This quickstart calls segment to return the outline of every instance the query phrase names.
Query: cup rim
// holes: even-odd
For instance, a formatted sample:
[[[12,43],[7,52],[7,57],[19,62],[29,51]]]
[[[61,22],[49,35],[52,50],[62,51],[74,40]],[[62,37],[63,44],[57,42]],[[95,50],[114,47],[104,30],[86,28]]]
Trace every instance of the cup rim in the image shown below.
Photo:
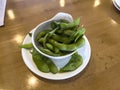
[[[32,38],[32,42],[35,49],[41,54],[49,58],[54,59],[61,59],[66,58],[70,56],[76,52],[77,50],[71,52],[65,55],[59,56],[55,56],[49,55],[43,52],[38,48],[36,44],[35,39],[36,36],[35,35],[36,31],[38,31],[40,26],[51,21],[56,20],[56,17],[60,15],[61,14],[62,16],[62,14],[67,16],[67,14],[69,19],[70,17],[72,21],[72,16],[70,14],[66,13],[59,12],[61,13],[58,13],[52,18],[48,20],[44,21],[35,27],[33,33]],[[58,21],[60,19],[59,17]],[[61,17],[61,19],[62,19],[62,18]],[[40,32],[40,31],[39,30],[39,32]]]

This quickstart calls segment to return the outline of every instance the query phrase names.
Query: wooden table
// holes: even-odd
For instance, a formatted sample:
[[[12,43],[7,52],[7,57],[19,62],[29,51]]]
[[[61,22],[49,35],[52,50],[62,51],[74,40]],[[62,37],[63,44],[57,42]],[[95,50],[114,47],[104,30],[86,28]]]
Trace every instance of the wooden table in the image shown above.
[[[112,0],[8,0],[7,3],[5,21],[5,25],[1,27],[0,28],[0,90],[120,90],[120,13],[114,6],[112,2]],[[70,13],[73,17],[75,20],[77,17],[81,17],[81,24],[83,24],[86,29],[86,35],[90,43],[92,51],[92,55],[91,56],[90,61],[86,68],[79,74],[78,75],[66,80],[55,81],[49,80],[44,79],[40,77],[36,77],[27,67],[24,63],[21,54],[21,49],[17,47],[22,43],[25,37],[28,33],[30,31],[40,23],[54,16],[54,15],[59,12],[63,12]]]

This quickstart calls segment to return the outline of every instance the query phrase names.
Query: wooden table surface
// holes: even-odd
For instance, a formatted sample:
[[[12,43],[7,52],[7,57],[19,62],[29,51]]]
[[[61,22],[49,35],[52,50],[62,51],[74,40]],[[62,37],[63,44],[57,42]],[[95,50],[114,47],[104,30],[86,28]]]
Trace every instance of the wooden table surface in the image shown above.
[[[5,25],[1,27],[0,28],[0,90],[120,90],[120,13],[114,6],[112,2],[112,0],[7,0],[7,3],[5,17]],[[73,17],[75,20],[77,17],[81,17],[81,24],[83,24],[86,29],[86,33],[85,34],[88,39],[90,43],[92,52],[91,55],[90,61],[86,68],[79,74],[78,75],[66,80],[55,81],[53,80],[47,80],[40,77],[38,77],[31,72],[27,67],[24,62],[21,55],[21,49],[17,47],[22,43],[25,37],[29,32],[30,31],[40,23],[54,16],[54,15],[59,12],[63,12],[70,13]]]

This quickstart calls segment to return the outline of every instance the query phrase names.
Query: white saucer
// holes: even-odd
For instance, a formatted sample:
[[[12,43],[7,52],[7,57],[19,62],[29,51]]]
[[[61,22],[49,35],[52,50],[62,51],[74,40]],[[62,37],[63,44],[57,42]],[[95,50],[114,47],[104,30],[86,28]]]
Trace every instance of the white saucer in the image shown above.
[[[87,65],[90,59],[91,54],[91,50],[89,42],[87,38],[85,37],[87,36],[84,36],[85,42],[85,44],[82,48],[78,49],[78,53],[83,57],[83,62],[81,66],[75,70],[71,72],[59,73],[55,74],[49,73],[44,73],[40,71],[39,71],[34,62],[32,59],[32,56],[28,50],[24,49],[22,49],[22,54],[23,60],[27,67],[34,73],[41,77],[52,80],[61,80],[70,78],[80,73]],[[25,40],[24,38],[23,44],[28,43],[32,42],[31,41],[31,37],[28,35],[26,35]],[[34,28],[33,30],[30,32],[33,32]]]
[[[116,8],[120,11],[120,0],[113,0],[113,3]]]
[[[115,0],[115,1],[119,8],[120,8],[120,0]]]

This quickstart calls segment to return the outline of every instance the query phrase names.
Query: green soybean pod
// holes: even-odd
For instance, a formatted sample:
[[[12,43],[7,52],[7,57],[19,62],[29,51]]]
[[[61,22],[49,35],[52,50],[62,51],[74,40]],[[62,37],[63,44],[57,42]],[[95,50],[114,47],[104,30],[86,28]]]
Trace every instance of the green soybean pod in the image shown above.
[[[51,45],[53,44],[47,43],[46,42],[46,47],[51,50],[53,51],[54,49],[55,48]]]
[[[85,28],[81,28],[77,30],[77,34],[76,34],[74,42],[75,42],[81,37],[85,34]]]
[[[58,54],[56,53],[60,53],[60,50],[56,47],[55,47],[51,44],[50,43],[46,43],[46,47],[51,50],[55,53]],[[39,40],[39,44],[40,42],[42,44],[44,40],[44,38],[40,38]]]
[[[44,62],[44,57],[40,54],[38,54],[38,53],[34,48],[32,54],[33,61],[34,61],[36,65],[39,70],[46,73],[50,72],[49,68],[45,61]]]
[[[58,72],[58,68],[57,67],[52,60],[47,58],[46,60],[46,64],[47,63],[50,70],[50,72],[53,72],[51,73],[56,74]]]
[[[55,29],[49,32],[44,36],[43,47],[46,48],[46,44],[47,40],[48,39],[52,36],[59,27],[56,27]]]
[[[38,40],[39,43],[43,43],[44,39],[43,37]]]
[[[70,38],[68,37],[55,34],[51,36],[53,37],[52,38],[57,41],[62,43],[66,43],[64,44],[69,43],[74,40],[74,38]]]
[[[56,47],[54,47],[54,53],[59,54],[61,53],[59,49]]]
[[[51,24],[51,28],[54,29],[57,27],[59,27],[59,26],[61,22],[64,23],[70,23],[68,21],[64,19],[60,19],[60,20],[57,21],[57,20],[52,21]]]
[[[39,33],[36,38],[36,40],[38,40],[42,37],[46,35],[46,33],[50,32],[52,30],[44,30],[40,32]]]
[[[49,43],[50,43],[56,47],[60,50],[67,51],[73,51],[81,47],[85,44],[85,40],[82,36],[78,41],[77,39],[77,42],[70,44],[66,44],[60,43],[52,39],[49,39]]]
[[[73,30],[67,29],[69,30],[64,30],[63,34],[67,36],[71,36],[75,31]]]
[[[82,63],[83,60],[81,55],[80,55],[76,52],[77,53],[73,54],[70,60],[64,67],[60,69],[60,72],[67,72],[76,70]]]
[[[74,38],[74,42],[76,42],[79,38],[83,36],[85,32],[85,28],[79,28],[75,31],[74,32],[70,37],[70,38]]]
[[[85,29],[84,28],[80,28],[76,30],[71,31],[73,30],[64,30],[63,35],[58,35],[56,34],[52,35],[52,38],[57,41],[62,43],[67,44],[72,43],[70,42],[75,41],[76,42],[79,38],[80,37],[84,35],[85,31]],[[62,29],[61,31],[63,31]]]
[[[56,74],[58,72],[58,68],[57,67],[54,63],[53,61],[52,63],[52,60],[40,54],[38,54],[38,52],[34,49],[32,54],[33,58],[34,61],[39,70],[46,73],[51,72],[54,74]]]
[[[25,44],[19,45],[19,48],[32,49],[33,48],[33,44],[32,43],[29,43]]]
[[[59,49],[55,47],[51,44],[50,43],[46,43],[46,47],[55,53],[60,53]]]
[[[38,48],[44,53],[52,56],[61,56],[63,54],[59,53],[55,53],[48,49],[42,47]]]
[[[60,23],[60,28],[63,29],[71,29],[79,25],[80,21],[80,18],[78,18],[72,22],[68,23]]]

